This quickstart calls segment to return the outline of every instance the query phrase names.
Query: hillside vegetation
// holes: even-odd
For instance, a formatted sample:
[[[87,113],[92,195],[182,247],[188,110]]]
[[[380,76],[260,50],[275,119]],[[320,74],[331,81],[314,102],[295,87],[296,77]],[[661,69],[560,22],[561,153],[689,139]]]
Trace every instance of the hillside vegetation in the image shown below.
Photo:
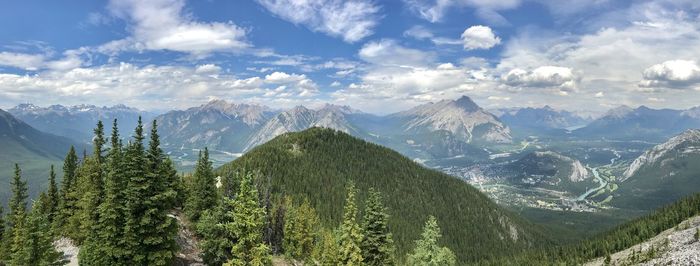
[[[536,231],[536,227],[500,208],[477,190],[461,180],[436,171],[425,168],[389,149],[354,138],[344,133],[328,129],[314,128],[302,132],[284,134],[252,150],[240,158],[219,168],[217,172],[222,176],[231,176],[242,168],[263,173],[256,183],[263,184],[275,197],[290,196],[308,199],[317,212],[322,224],[326,227],[333,227],[341,223],[346,193],[346,186],[350,180],[357,186],[359,202],[363,202],[372,187],[382,194],[390,216],[389,227],[395,238],[398,255],[403,256],[414,247],[414,239],[419,239],[423,227],[429,215],[436,216],[443,233],[443,243],[455,252],[459,264],[510,254],[520,250],[533,247],[544,242],[542,235]]]

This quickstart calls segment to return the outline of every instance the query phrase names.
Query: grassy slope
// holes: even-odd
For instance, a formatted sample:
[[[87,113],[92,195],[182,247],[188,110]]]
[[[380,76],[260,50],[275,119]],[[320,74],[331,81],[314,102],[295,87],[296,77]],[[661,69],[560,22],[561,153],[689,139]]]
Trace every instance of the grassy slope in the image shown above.
[[[543,237],[536,231],[536,227],[500,208],[477,190],[464,182],[439,172],[425,168],[389,149],[354,138],[346,134],[331,130],[314,128],[298,133],[285,134],[251,151],[244,156],[220,168],[219,172],[224,175],[241,168],[259,170],[271,179],[271,192],[276,195],[307,196],[318,211],[324,224],[328,226],[337,226],[341,220],[347,181],[353,180],[359,190],[359,199],[363,201],[370,186],[378,189],[382,194],[391,216],[390,225],[401,256],[413,248],[414,240],[418,239],[427,216],[432,214],[438,218],[444,235],[443,242],[456,253],[461,263],[509,254],[543,242]],[[517,230],[517,241],[511,239],[511,229]]]

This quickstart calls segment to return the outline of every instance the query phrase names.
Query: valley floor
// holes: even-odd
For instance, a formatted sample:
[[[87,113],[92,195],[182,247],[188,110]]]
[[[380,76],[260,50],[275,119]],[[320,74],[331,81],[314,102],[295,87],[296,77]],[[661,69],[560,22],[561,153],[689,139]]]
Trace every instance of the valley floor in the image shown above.
[[[610,255],[611,260],[609,265],[700,265],[700,241],[695,240],[694,236],[700,226],[700,216],[696,216],[681,223],[674,228],[665,231],[653,238],[625,250]],[[585,265],[605,265],[605,258],[601,257],[594,260]]]

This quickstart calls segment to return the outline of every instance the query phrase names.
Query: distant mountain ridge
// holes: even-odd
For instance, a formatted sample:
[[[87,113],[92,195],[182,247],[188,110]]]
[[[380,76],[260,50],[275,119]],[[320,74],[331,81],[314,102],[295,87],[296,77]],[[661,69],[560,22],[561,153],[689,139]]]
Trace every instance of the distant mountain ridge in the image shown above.
[[[557,110],[547,105],[543,107],[539,108],[528,107],[524,108],[510,108],[507,110],[501,110],[502,114],[499,116],[500,120],[510,127],[538,128],[553,129],[564,129],[579,126],[584,126],[591,121],[590,119],[569,111],[563,110]]]
[[[146,121],[153,117],[153,114],[123,105],[116,105],[111,107],[90,105],[85,104],[72,106],[54,105],[43,107],[31,104],[20,104],[8,110],[12,115],[25,122],[35,128],[42,131],[69,138],[77,142],[84,143],[89,143],[92,138],[92,131],[99,120],[103,121],[106,125],[110,125],[113,119],[118,119],[120,126],[123,130],[130,130],[135,128],[138,117],[142,116]],[[111,126],[104,126],[108,135],[111,130]]]
[[[474,149],[471,143],[506,143],[512,141],[509,129],[493,115],[481,108],[468,97],[464,96],[456,100],[445,100],[435,103],[428,103],[403,112],[384,116],[379,116],[365,113],[347,106],[327,104],[316,109],[299,106],[285,110],[275,111],[265,106],[229,103],[221,100],[215,100],[201,106],[181,111],[172,111],[156,117],[160,124],[161,136],[165,145],[171,148],[197,149],[204,147],[234,153],[243,153],[284,133],[301,131],[313,127],[332,128],[360,138],[408,152],[413,152],[418,147],[430,156],[453,155]],[[450,152],[440,151],[437,147],[450,147]],[[431,137],[427,135],[439,132],[440,137]]]
[[[640,140],[663,141],[688,129],[696,128],[700,128],[700,106],[686,110],[662,109],[654,109],[644,106],[633,108],[626,106],[622,106],[617,108],[612,109],[599,118],[591,122],[585,127],[575,130],[574,133],[578,136],[590,138],[598,138],[603,137],[611,139],[630,140]]]

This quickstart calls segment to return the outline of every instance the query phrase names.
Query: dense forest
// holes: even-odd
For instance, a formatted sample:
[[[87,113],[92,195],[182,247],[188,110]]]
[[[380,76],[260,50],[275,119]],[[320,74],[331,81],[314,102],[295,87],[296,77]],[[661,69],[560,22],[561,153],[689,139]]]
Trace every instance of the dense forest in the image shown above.
[[[65,157],[62,180],[57,180],[53,165],[49,177],[49,188],[29,205],[28,188],[19,165],[15,165],[14,177],[11,181],[12,194],[7,215],[0,207],[0,265],[63,265],[68,263],[65,256],[54,247],[56,239],[66,239],[80,247],[78,257],[81,265],[170,265],[189,262],[177,262],[178,245],[175,241],[179,226],[188,226],[196,232],[204,263],[211,265],[271,265],[273,256],[289,261],[323,265],[393,265],[397,263],[396,247],[389,226],[390,217],[381,192],[371,189],[360,210],[356,187],[352,181],[345,184],[342,223],[334,227],[321,227],[318,213],[306,197],[281,196],[272,203],[268,187],[258,181],[263,180],[261,171],[238,169],[223,177],[216,177],[206,148],[201,152],[194,174],[178,175],[171,160],[161,150],[156,120],[152,125],[150,134],[145,134],[141,120],[127,142],[123,143],[115,119],[110,139],[105,138],[103,125],[100,121],[94,131],[93,152],[83,151],[82,158],[72,146]],[[452,251],[440,244],[441,231],[435,218],[426,216],[424,228],[406,262],[412,265],[455,265],[456,257]],[[183,209],[188,223],[179,222],[177,215]]]
[[[67,257],[54,247],[57,240],[68,240],[80,247],[78,257],[81,265],[175,265],[198,262],[214,265],[269,265],[280,263],[315,265],[463,265],[467,264],[514,265],[580,264],[630,247],[677,225],[688,218],[700,214],[700,194],[686,198],[650,214],[619,226],[612,230],[576,244],[559,246],[544,236],[541,229],[501,209],[476,190],[460,180],[423,167],[392,151],[333,130],[317,128],[283,135],[218,169],[213,168],[206,148],[201,151],[193,174],[179,175],[167,155],[161,149],[156,120],[146,135],[141,120],[125,144],[115,119],[109,139],[105,136],[102,122],[95,127],[92,152],[83,151],[81,157],[73,147],[68,151],[62,169],[64,178],[57,180],[55,167],[50,168],[48,189],[30,203],[27,184],[19,165],[15,166],[7,212],[0,207],[0,265],[65,265]],[[194,231],[202,261],[184,261],[177,256],[180,247],[175,238],[183,227]],[[635,254],[635,261],[642,261],[650,254]]]
[[[549,243],[540,228],[499,207],[479,191],[460,179],[426,168],[390,149],[355,138],[343,132],[330,129],[313,128],[301,132],[284,134],[267,143],[255,148],[236,160],[217,169],[218,176],[230,176],[241,169],[248,169],[261,172],[259,178],[255,181],[272,204],[287,196],[297,200],[308,200],[317,212],[322,226],[332,229],[343,221],[345,197],[349,182],[353,182],[358,191],[357,196],[361,204],[370,196],[372,189],[381,193],[389,215],[389,228],[394,237],[398,260],[403,262],[415,246],[415,240],[420,237],[429,216],[434,216],[445,234],[441,242],[456,253],[458,265],[511,254]]]

